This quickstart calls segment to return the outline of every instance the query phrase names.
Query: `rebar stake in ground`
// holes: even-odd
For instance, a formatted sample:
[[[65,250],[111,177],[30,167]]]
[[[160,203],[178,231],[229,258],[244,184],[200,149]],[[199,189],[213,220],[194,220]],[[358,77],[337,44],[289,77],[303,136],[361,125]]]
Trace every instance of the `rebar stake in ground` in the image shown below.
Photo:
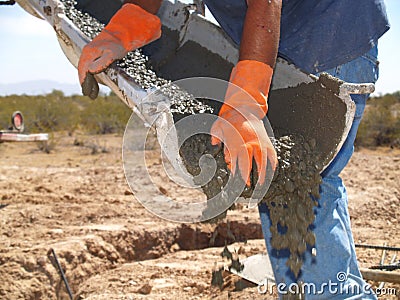
[[[69,296],[71,300],[73,300],[73,295],[72,293],[69,285],[64,272],[59,261],[55,252],[53,248],[50,250],[53,256],[54,260],[55,263],[57,267],[61,277],[64,283]]]

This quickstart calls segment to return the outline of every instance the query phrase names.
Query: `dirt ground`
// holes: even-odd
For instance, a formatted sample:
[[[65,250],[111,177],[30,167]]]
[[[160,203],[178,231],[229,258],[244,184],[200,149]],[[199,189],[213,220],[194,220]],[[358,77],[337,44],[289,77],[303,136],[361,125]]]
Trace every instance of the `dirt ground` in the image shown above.
[[[65,271],[75,299],[275,299],[273,295],[260,295],[255,286],[236,292],[231,284],[221,291],[210,287],[212,271],[224,263],[220,255],[226,240],[230,245],[231,251],[237,251],[241,258],[265,251],[257,210],[244,208],[229,212],[228,221],[215,225],[183,224],[168,222],[156,217],[144,209],[131,193],[124,176],[121,154],[122,136],[94,136],[57,134],[55,138],[55,149],[49,154],[39,151],[37,144],[0,144],[0,299],[69,299],[65,288],[53,263],[54,259],[50,252],[53,248]],[[400,151],[388,149],[362,150],[355,153],[343,175],[350,197],[350,210],[355,241],[361,244],[400,246],[400,212],[399,208],[400,190]],[[357,249],[360,265],[366,267],[379,264],[382,251]],[[165,193],[179,194],[180,190],[161,179]],[[397,288],[397,296],[383,295],[381,299],[400,299],[400,284],[386,284],[385,287]],[[162,167],[159,159],[155,158],[152,164],[155,169]],[[394,253],[388,253],[385,262],[389,262]],[[141,178],[137,178],[139,190]],[[376,286],[380,283],[370,282]]]

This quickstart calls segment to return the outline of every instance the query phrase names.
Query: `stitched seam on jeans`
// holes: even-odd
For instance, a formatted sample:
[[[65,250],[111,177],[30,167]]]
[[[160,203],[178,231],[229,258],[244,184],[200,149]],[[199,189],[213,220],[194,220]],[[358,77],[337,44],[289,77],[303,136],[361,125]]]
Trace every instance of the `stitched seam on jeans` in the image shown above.
[[[374,64],[374,65],[378,65],[378,61],[377,58],[376,58],[371,55],[365,54],[360,57],[364,59],[365,59]]]

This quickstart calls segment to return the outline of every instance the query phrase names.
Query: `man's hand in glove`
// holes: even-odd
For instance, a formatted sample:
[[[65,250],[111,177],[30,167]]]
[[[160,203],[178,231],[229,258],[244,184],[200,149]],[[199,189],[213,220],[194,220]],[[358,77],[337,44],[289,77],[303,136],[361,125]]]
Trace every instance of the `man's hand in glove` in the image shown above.
[[[79,61],[78,68],[79,78],[83,94],[93,99],[97,98],[99,89],[98,84],[93,75],[103,71],[116,60],[123,58],[127,53],[143,46],[159,38],[161,34],[161,23],[158,17],[136,5],[131,3],[127,3],[114,15],[108,24],[97,37],[84,47]]]
[[[236,167],[238,166],[242,177],[246,184],[250,186],[250,174],[254,157],[259,174],[259,183],[263,184],[265,180],[268,160],[269,160],[274,171],[277,164],[277,158],[275,150],[266,132],[262,119],[266,115],[267,109],[267,97],[272,75],[272,68],[266,64],[256,61],[251,61],[244,60],[239,62],[233,70],[231,75],[230,82],[226,95],[224,104],[219,113],[219,118],[213,125],[211,131],[213,145],[219,144],[222,141],[225,145],[224,155],[226,163],[233,174],[236,174]]]

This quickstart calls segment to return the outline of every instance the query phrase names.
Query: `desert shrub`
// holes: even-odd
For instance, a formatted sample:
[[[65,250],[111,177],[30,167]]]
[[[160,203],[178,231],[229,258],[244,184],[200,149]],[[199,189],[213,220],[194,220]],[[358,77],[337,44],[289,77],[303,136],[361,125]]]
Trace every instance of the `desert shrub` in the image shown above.
[[[33,110],[33,118],[29,120],[29,124],[33,131],[57,131],[64,130],[73,131],[79,123],[80,118],[79,113],[78,107],[73,104],[69,99],[65,99],[62,101],[54,99],[44,99],[39,102]]]
[[[89,104],[81,113],[81,124],[86,132],[97,134],[122,133],[129,119],[131,112],[116,96],[106,97],[97,99]]]
[[[90,143],[89,141],[85,147],[90,149],[91,150],[91,154],[94,155],[101,153],[109,153],[110,151],[106,144],[104,143],[102,144],[97,140],[91,142]]]
[[[382,97],[376,97],[369,100],[361,123],[357,134],[356,145],[366,147],[384,146],[399,147],[400,145],[400,93],[383,95]]]

